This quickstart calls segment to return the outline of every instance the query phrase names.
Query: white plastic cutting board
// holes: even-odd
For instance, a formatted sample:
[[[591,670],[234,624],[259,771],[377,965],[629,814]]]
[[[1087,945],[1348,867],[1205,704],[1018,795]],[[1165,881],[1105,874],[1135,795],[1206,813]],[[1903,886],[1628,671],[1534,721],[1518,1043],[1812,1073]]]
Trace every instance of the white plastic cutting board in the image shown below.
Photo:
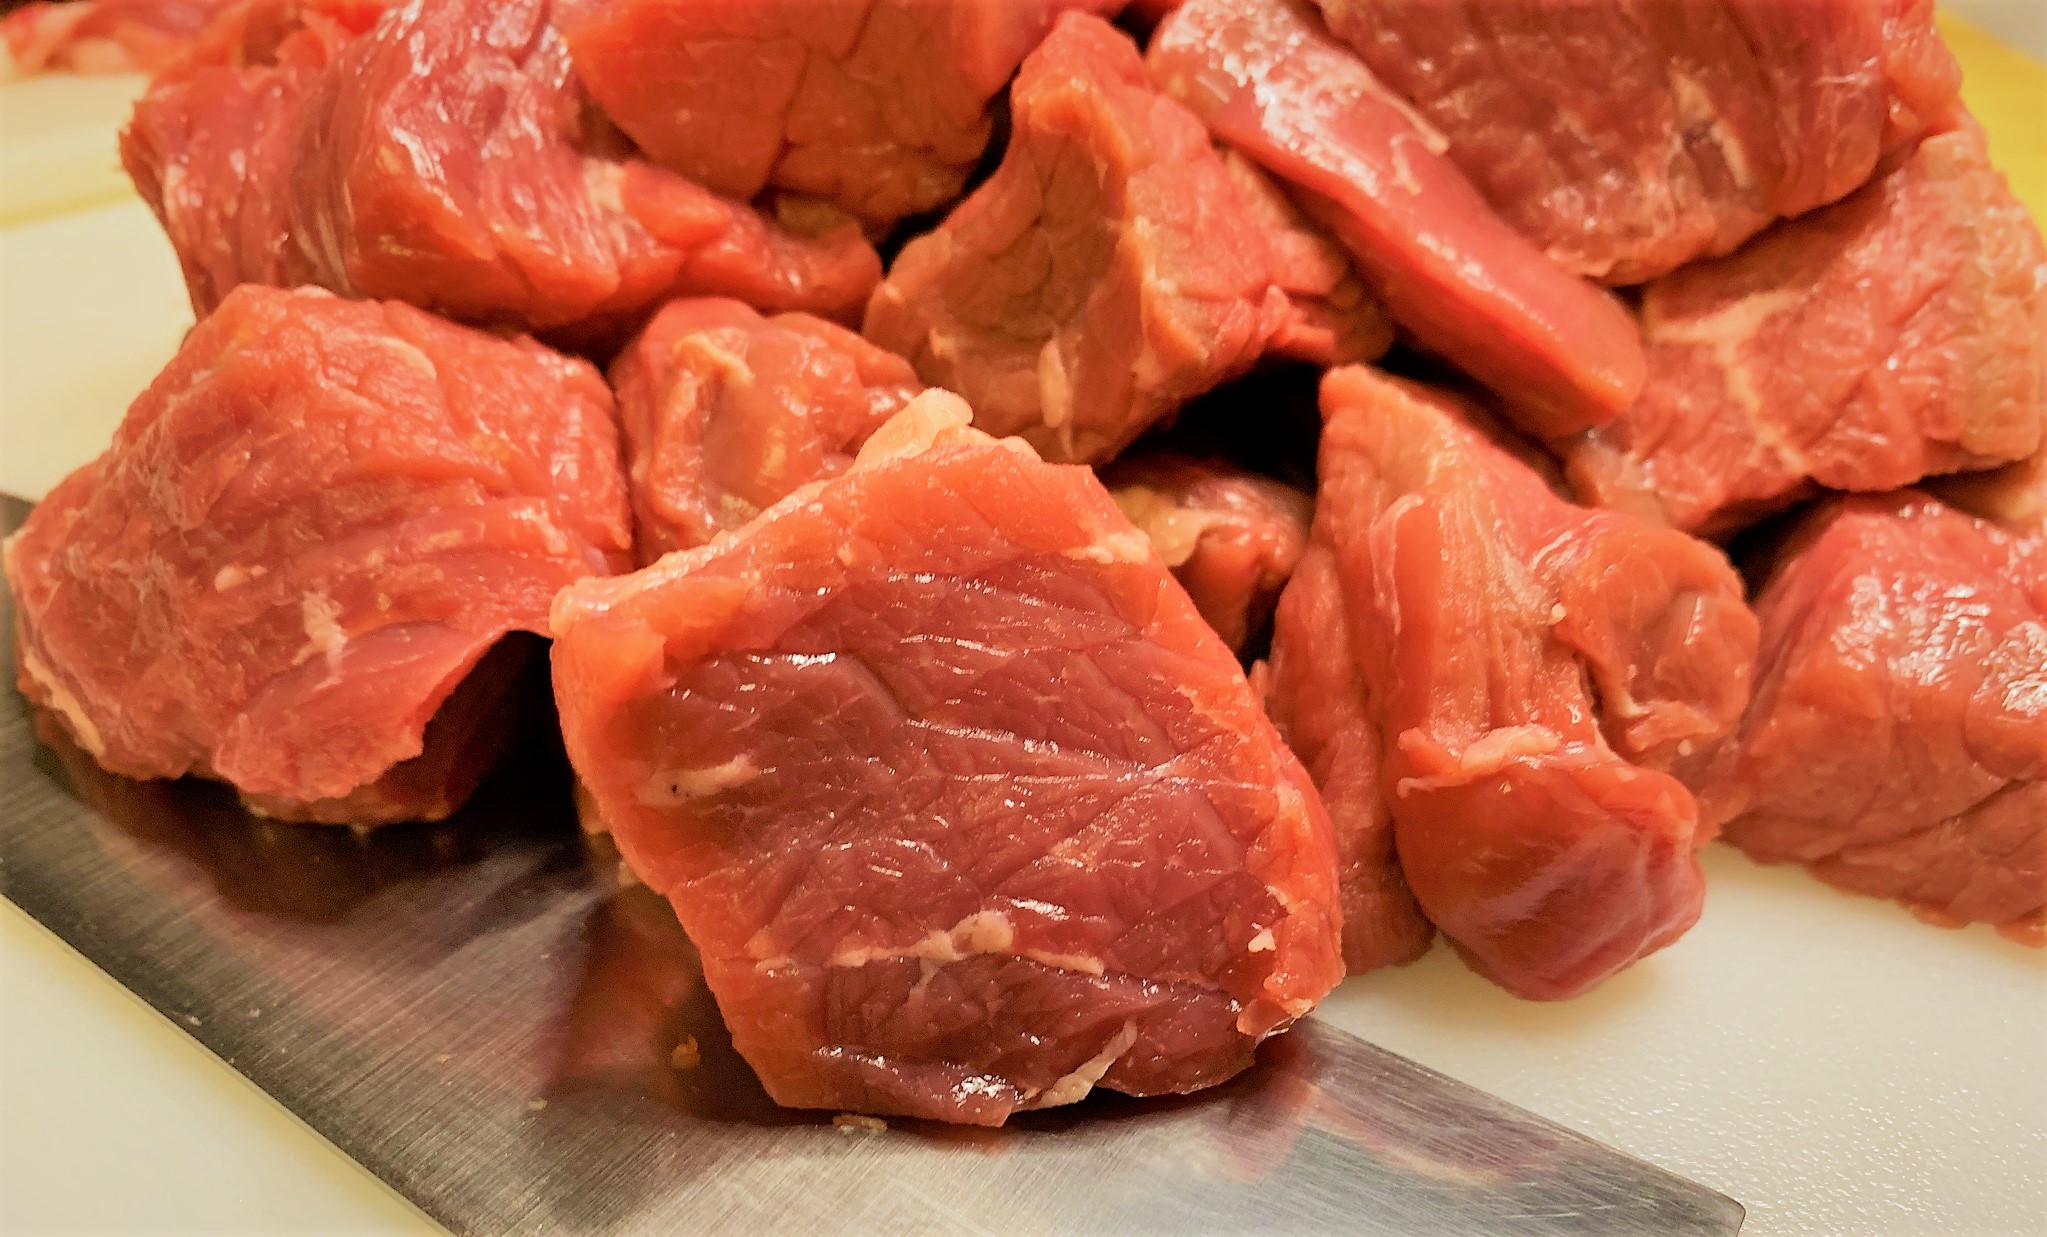
[[[1748,1205],[1750,1234],[2047,1234],[2047,952],[2022,949],[1981,929],[1955,932],[1926,927],[1889,905],[1835,894],[1791,870],[1761,870],[1720,846],[1706,855],[1711,886],[1704,920],[1681,943],[1585,998],[1558,1006],[1520,1003],[1467,973],[1445,949],[1405,970],[1353,979],[1324,1006],[1323,1017],[1383,1045],[1730,1194]],[[430,1223],[250,1088],[8,907],[0,926],[0,1231],[413,1232]],[[101,448],[126,403],[171,352],[189,316],[168,247],[133,200],[0,229],[0,489],[34,496]],[[2038,67],[1986,64],[1985,87],[2016,80],[2038,97],[2007,115],[1980,104],[2001,158],[2028,159],[2041,141]]]

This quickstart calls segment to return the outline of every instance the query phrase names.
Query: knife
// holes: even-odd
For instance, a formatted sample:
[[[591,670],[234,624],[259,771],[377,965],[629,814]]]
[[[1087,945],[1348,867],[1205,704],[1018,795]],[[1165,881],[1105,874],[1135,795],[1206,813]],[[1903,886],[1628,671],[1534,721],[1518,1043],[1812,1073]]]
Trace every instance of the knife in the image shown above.
[[[1744,1219],[1740,1204],[1308,1018],[1263,1047],[1256,1067],[1224,1085],[1186,1098],[1138,1100],[1098,1092],[1072,1107],[1020,1114],[998,1131],[777,1108],[731,1048],[689,945],[661,898],[617,878],[575,828],[566,765],[544,746],[511,761],[450,821],[355,832],[269,823],[244,813],[228,789],[200,782],[134,782],[108,775],[35,714],[10,685],[0,706],[0,891],[456,1234],[1299,1234],[1735,1234]],[[0,502],[0,527],[15,528],[27,504]],[[12,598],[0,605],[11,665]]]

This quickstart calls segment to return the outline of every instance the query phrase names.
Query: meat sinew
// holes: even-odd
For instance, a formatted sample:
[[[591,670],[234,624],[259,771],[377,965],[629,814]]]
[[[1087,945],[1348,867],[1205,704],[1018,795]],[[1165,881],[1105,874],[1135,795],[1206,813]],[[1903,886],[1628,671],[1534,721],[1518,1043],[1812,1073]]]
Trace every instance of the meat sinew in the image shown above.
[[[1445,141],[1445,149],[1507,220],[1567,269],[1616,283],[1640,283],[1702,256],[1725,255],[1771,222],[1838,200],[1868,179],[1883,152],[1905,145],[1955,98],[1960,71],[1934,28],[1932,0],[1637,0],[1563,4],[1526,0],[1457,4],[1436,0],[1317,0],[1330,26]]]
[[[1402,103],[1390,96],[1358,59],[1329,36],[1304,0],[1191,0],[1162,22],[1148,52],[1152,72],[1167,92],[1194,110],[1225,140],[1292,186],[1301,202],[1345,244],[1401,326],[1505,397],[1527,428],[1547,435],[1574,432],[1611,419],[1629,404],[1642,382],[1643,361],[1634,323],[1615,298],[1562,271],[1498,218]]]
[[[842,317],[855,313],[880,275],[878,258],[850,221],[817,238],[785,230],[751,209],[631,156],[584,101],[547,0],[446,0],[394,7],[360,38],[340,39],[323,23],[278,39],[274,20],[251,24],[252,44],[224,46],[168,74],[141,100],[122,142],[124,164],[177,247],[196,306],[203,314],[236,283],[318,284],[349,295],[404,300],[460,319],[582,338],[615,337],[677,293],[723,295],[771,310],[801,310]],[[284,21],[297,5],[269,4]]]
[[[975,432],[958,398],[936,390],[920,396],[872,438],[851,471],[798,491],[737,532],[602,586],[570,588],[554,608],[556,691],[570,754],[633,871],[676,904],[737,1046],[778,1103],[999,1124],[1014,1110],[1072,1102],[1096,1085],[1134,1094],[1193,1091],[1244,1069],[1257,1042],[1306,1012],[1340,977],[1333,834],[1311,784],[1271,727],[1230,654],[1088,470],[1043,464],[1024,445]]]
[[[772,186],[827,199],[879,227],[955,200],[991,137],[991,102],[1063,8],[1114,9],[1117,0],[884,0],[601,0],[584,21],[570,23],[569,44],[578,72],[597,101],[652,159],[720,193],[747,201]]]
[[[1196,117],[1152,88],[1129,38],[1098,18],[1069,12],[1024,63],[1012,91],[1012,137],[1000,167],[935,230],[907,244],[868,306],[865,334],[911,359],[926,382],[965,395],[984,430],[1023,436],[1049,459],[1086,462],[1107,459],[1189,399],[1246,369],[1267,350],[1283,347],[1327,361],[1377,355],[1391,340],[1384,320],[1332,251],[1320,268],[1302,252],[1320,243],[1253,169],[1231,171]]]
[[[829,322],[797,312],[766,318],[735,300],[699,299],[672,302],[621,354],[611,369],[626,449],[636,525],[636,553],[643,565],[671,550],[691,548],[747,521],[806,482],[842,472],[869,435],[922,389],[906,361]]]
[[[1267,625],[1279,594],[1304,551],[1313,502],[1308,495],[1283,483],[1252,473],[1221,459],[1157,450],[1128,455],[1102,470],[1101,477],[1123,512],[1147,537],[1208,622],[1229,646],[1240,650]]]
[[[1835,499],[1806,517],[1756,602],[1764,630],[1755,697],[1743,722],[1725,836],[1759,861],[1805,863],[1818,877],[1844,889],[1899,900],[1935,923],[1991,923],[2016,940],[2047,943],[2047,538],[2015,534],[1907,489],[1894,494]]]
[[[570,581],[625,568],[629,521],[609,394],[596,370],[525,340],[505,340],[444,322],[402,305],[343,301],[322,291],[248,288],[232,293],[129,410],[108,452],[59,483],[6,547],[6,574],[18,604],[18,675],[24,695],[56,712],[77,742],[110,771],[137,778],[203,775],[232,783],[252,806],[272,816],[356,824],[441,816],[456,808],[488,765],[507,720],[496,699],[517,666],[490,652],[514,632],[544,634],[552,596]]]
[[[1419,930],[1385,869],[1384,820],[1366,787],[1371,739],[1354,733],[1367,717],[1379,727],[1380,785],[1404,876],[1421,908],[1473,967],[1520,996],[1555,999],[1580,992],[1683,933],[1700,910],[1699,811],[1682,778],[1703,775],[1746,704],[1757,633],[1734,571],[1712,546],[1619,513],[1579,509],[1555,496],[1536,472],[1472,428],[1449,398],[1352,366],[1327,375],[1313,547],[1282,602],[1273,656],[1276,708],[1311,769],[1345,778],[1328,799],[1347,856],[1372,882],[1359,901],[1384,907],[1385,929],[1352,925],[1353,953],[1399,956]],[[1347,628],[1352,669],[1346,675],[1340,640]]]
[[[1844,490],[1883,491],[1951,470],[1984,468],[2026,456],[2040,446],[2047,417],[2047,256],[2037,227],[1989,162],[1981,130],[1967,120],[1959,128],[1927,139],[1903,162],[1844,201],[1773,229],[1729,257],[1685,268],[1646,289],[1642,313],[1651,374],[1641,397],[1624,416],[1565,445],[1572,481],[1583,497],[1688,529],[1720,534],[1819,485]]]

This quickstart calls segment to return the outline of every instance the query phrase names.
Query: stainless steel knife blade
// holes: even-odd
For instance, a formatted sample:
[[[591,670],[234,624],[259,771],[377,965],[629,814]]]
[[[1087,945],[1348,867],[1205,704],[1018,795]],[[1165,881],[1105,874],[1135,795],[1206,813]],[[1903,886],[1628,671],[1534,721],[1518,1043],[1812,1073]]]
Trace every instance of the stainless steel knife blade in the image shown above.
[[[576,830],[564,766],[546,749],[512,761],[456,819],[368,834],[269,823],[245,814],[223,788],[196,783],[137,783],[109,776],[37,719],[11,686],[0,704],[0,891],[456,1233],[899,1234],[1735,1234],[1744,1214],[1736,1202],[1309,1019],[1266,1045],[1253,1071],[1196,1097],[1142,1101],[1098,1093],[1070,1108],[1023,1114],[999,1131],[894,1120],[881,1128],[775,1107],[731,1048],[685,937],[660,898],[617,881]],[[27,508],[6,499],[0,525],[11,532]],[[12,666],[12,598],[0,610]]]

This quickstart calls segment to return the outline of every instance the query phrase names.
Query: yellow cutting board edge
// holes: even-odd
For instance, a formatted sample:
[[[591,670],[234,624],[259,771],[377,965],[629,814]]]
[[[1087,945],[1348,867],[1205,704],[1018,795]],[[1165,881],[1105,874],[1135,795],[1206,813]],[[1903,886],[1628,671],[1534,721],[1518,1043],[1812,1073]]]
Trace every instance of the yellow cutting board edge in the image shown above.
[[[2006,176],[2016,197],[2027,206],[2036,221],[2047,220],[2047,114],[2047,65],[2004,43],[1968,21],[1943,11],[1938,16],[1940,30],[1963,67],[1962,99],[1986,130],[1993,162]]]

